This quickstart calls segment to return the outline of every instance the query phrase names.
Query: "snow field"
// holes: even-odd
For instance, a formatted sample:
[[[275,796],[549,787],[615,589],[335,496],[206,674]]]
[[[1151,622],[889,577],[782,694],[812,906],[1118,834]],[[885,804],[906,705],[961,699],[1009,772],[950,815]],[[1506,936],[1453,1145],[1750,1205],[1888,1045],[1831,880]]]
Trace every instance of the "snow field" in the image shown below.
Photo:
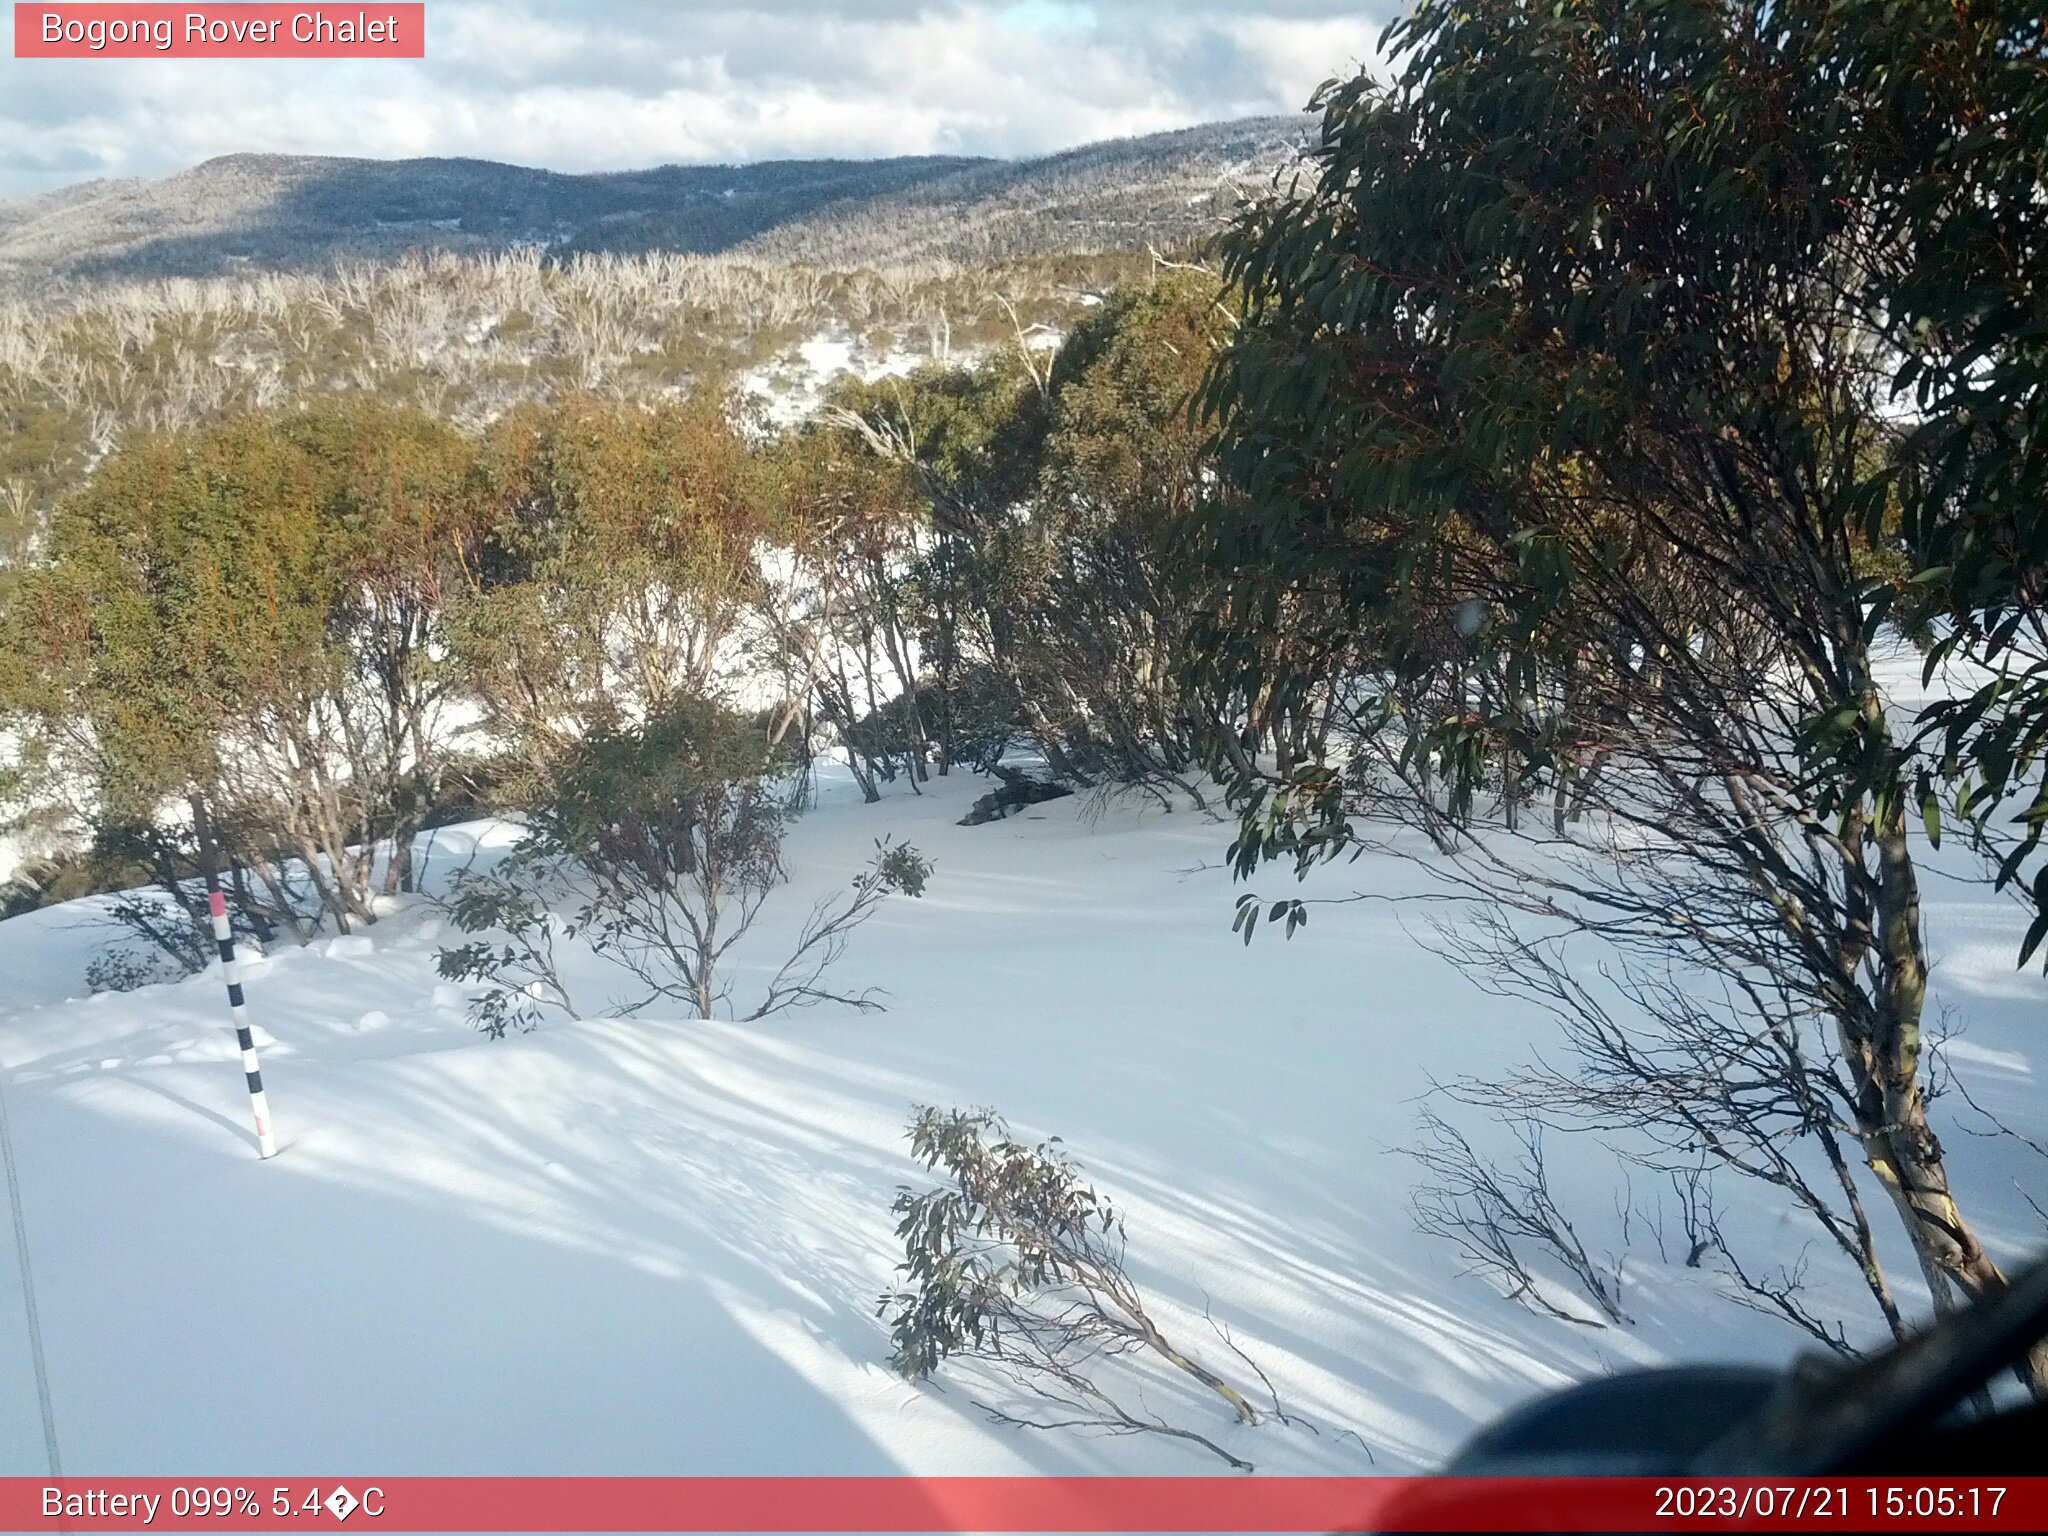
[[[1275,1474],[1427,1471],[1475,1428],[1526,1396],[1599,1371],[1685,1358],[1788,1359],[1801,1336],[1715,1296],[1710,1278],[1632,1248],[1625,1273],[1633,1329],[1577,1327],[1514,1305],[1411,1227],[1406,1201],[1417,1170],[1399,1151],[1432,1080],[1507,1069],[1555,1035],[1540,1013],[1488,1000],[1417,944],[1400,901],[1322,909],[1291,944],[1269,929],[1247,950],[1231,935],[1226,825],[1136,801],[1059,800],[987,827],[953,825],[986,782],[960,774],[870,806],[839,776],[789,837],[793,885],[772,896],[736,981],[740,1002],[768,975],[813,899],[844,885],[883,837],[913,841],[937,866],[924,899],[895,898],[855,938],[836,979],[887,988],[890,1012],[862,1017],[816,1009],[749,1026],[666,1017],[550,1023],[500,1043],[476,1035],[432,962],[446,919],[414,899],[364,933],[274,951],[245,977],[283,1152],[259,1163],[217,973],[130,994],[82,997],[90,902],[0,924],[0,1038],[67,1474],[546,1474],[1231,1473],[1198,1448],[1157,1437],[1095,1439],[991,1425],[974,1403],[997,1389],[968,1371],[916,1386],[892,1376],[875,1298],[894,1283],[893,1192],[925,1181],[902,1137],[913,1103],[995,1106],[1028,1138],[1056,1135],[1128,1217],[1131,1268],[1171,1338],[1241,1384],[1248,1374],[1203,1317],[1210,1313],[1321,1431],[1232,1425],[1213,1400],[1148,1387],[1145,1401]],[[1984,1108],[2040,1140],[2041,977],[2010,969],[2023,916],[2000,898],[1931,881],[1938,996],[1969,1026],[1944,1055]],[[1951,1096],[1938,1106],[1955,1179],[2004,1262],[2039,1246],[2045,1166]],[[43,1469],[12,1253],[0,1261],[0,1467],[17,1475]],[[1552,1159],[1592,1246],[1617,1246],[1619,1173],[1605,1148],[1572,1145]],[[516,830],[489,822],[434,835],[430,883],[503,854]],[[1808,1230],[1729,1180],[1731,1216],[1790,1263]],[[1329,872],[1325,892],[1421,890],[1417,870],[1386,856]],[[1815,1287],[1861,1330],[1873,1321],[1843,1267],[1815,1252]],[[581,1001],[603,1006],[604,972],[586,963],[569,975]],[[1255,885],[1267,897],[1293,893],[1277,869]],[[1912,1265],[1886,1230],[1902,1290]],[[1446,1112],[1496,1150],[1470,1111]]]

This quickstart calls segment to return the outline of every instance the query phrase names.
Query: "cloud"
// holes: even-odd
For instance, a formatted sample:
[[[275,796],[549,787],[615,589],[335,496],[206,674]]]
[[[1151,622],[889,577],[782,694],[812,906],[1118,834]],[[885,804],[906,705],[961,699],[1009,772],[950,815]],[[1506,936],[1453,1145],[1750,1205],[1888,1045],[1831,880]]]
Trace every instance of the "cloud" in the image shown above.
[[[574,171],[624,169],[661,163],[938,153],[1025,155],[1220,118],[1298,109],[1319,81],[1370,57],[1384,20],[1350,0],[789,0],[779,3],[551,0],[428,0],[428,58],[418,61],[14,60],[10,18],[0,10],[0,197],[32,192],[92,176],[159,175],[219,154],[246,151],[390,156],[475,156]]]

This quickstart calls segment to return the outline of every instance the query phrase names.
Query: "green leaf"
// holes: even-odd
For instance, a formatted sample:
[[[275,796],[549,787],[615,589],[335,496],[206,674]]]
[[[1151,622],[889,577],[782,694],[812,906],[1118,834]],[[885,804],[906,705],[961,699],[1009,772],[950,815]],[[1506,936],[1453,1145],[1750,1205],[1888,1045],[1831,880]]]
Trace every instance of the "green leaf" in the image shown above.
[[[2044,938],[2048,938],[2048,910],[2043,910],[2035,919],[2028,929],[2016,963],[2016,967],[2024,967],[2041,945]]]

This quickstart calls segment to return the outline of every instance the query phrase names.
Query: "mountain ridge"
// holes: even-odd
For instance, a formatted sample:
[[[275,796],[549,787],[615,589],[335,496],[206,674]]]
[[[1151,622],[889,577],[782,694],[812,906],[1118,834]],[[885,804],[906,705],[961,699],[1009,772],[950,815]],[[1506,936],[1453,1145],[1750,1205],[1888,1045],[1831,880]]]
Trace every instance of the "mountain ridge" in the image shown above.
[[[415,250],[470,253],[538,246],[553,255],[668,250],[837,265],[992,259],[1180,244],[1214,221],[1231,189],[1271,177],[1305,133],[1306,118],[1250,118],[1085,145],[1024,159],[937,155],[867,160],[827,158],[570,173],[466,157],[389,160],[244,152],[220,156],[163,177],[106,179],[0,202],[0,288],[23,290],[158,277],[205,277],[250,270],[318,270],[349,259],[389,260]]]

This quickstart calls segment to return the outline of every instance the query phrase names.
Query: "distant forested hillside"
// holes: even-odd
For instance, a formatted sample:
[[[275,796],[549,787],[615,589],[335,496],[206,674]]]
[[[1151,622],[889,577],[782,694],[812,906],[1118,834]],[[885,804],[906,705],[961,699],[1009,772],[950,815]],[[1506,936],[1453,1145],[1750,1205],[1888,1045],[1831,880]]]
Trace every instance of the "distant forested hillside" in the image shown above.
[[[251,155],[222,158],[160,181],[100,181],[0,204],[0,568],[27,555],[52,506],[130,433],[174,431],[220,415],[338,394],[375,394],[475,426],[518,402],[587,391],[650,402],[678,399],[706,376],[732,380],[787,403],[807,398],[838,368],[866,374],[1054,339],[1103,292],[1148,268],[1150,251],[1188,252],[1291,160],[1307,120],[1272,117],[1094,145],[1037,160],[810,161],[572,176],[474,160],[375,161]]]
[[[107,280],[326,269],[341,260],[390,259],[418,250],[481,254],[526,247],[554,254],[745,253],[806,262],[879,264],[934,257],[975,261],[1183,244],[1232,203],[1235,188],[1268,180],[1303,131],[1300,119],[1250,119],[1092,146],[1040,159],[1013,162],[951,157],[770,162],[743,166],[670,166],[618,174],[570,175],[474,160],[430,159],[391,161],[258,154],[226,156],[162,179],[97,182],[0,205],[0,290],[26,293]]]

